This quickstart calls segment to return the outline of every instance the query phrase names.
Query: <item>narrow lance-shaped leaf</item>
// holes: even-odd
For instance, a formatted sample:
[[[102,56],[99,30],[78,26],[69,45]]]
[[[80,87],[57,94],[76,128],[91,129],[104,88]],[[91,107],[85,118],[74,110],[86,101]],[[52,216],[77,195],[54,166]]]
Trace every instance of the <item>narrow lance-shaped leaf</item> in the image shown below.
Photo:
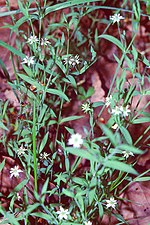
[[[120,130],[126,141],[129,145],[132,145],[132,140],[131,136],[129,132],[126,128],[122,126],[121,128],[120,126]]]
[[[4,130],[8,131],[8,129],[0,120],[0,128]]]
[[[122,162],[117,161],[113,160],[108,160],[106,161],[102,164],[106,167],[107,167],[121,171],[122,171],[133,174],[137,175],[138,174],[134,168],[131,167],[133,166],[124,163]]]
[[[66,147],[65,150],[70,153],[77,156],[90,160],[97,162],[100,162],[100,160],[98,156],[96,154],[95,156],[91,154],[83,149],[79,149],[71,147]]]
[[[124,144],[117,146],[117,148],[122,150],[129,151],[130,151],[136,154],[142,154],[143,152],[143,151],[133,146],[125,144]]]
[[[117,143],[116,138],[112,131],[104,125],[101,124],[101,127],[103,131],[109,139],[114,146],[117,146]]]
[[[102,38],[103,38],[113,43],[117,46],[118,46],[124,53],[125,49],[121,42],[116,38],[110,35],[101,35],[97,37]]]
[[[0,173],[2,171],[5,165],[5,158],[0,165]]]
[[[60,124],[62,124],[62,123],[74,120],[77,120],[83,118],[83,116],[71,116],[61,119]]]

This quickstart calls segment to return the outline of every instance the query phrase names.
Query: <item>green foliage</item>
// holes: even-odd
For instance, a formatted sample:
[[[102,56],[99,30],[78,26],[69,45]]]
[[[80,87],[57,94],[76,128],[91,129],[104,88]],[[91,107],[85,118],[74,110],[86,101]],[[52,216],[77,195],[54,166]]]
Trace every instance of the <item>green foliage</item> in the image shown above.
[[[150,180],[149,171],[139,174],[134,167],[137,162],[137,158],[144,153],[145,146],[150,147],[147,143],[148,137],[144,138],[150,128],[145,128],[144,132],[135,141],[131,130],[138,124],[148,124],[150,120],[148,110],[149,102],[141,109],[138,109],[143,97],[149,94],[149,90],[145,88],[145,79],[149,80],[148,69],[150,65],[148,59],[139,52],[135,40],[139,28],[141,17],[147,16],[142,10],[140,1],[125,1],[122,8],[114,8],[115,3],[107,7],[107,1],[85,0],[59,1],[55,5],[54,1],[48,2],[44,0],[42,6],[40,1],[35,1],[35,8],[31,8],[32,0],[24,1],[18,0],[18,10],[10,11],[9,1],[6,1],[8,12],[0,13],[0,17],[11,16],[12,22],[3,27],[11,29],[10,38],[14,32],[16,36],[15,48],[0,40],[0,46],[8,50],[11,54],[12,65],[14,70],[15,80],[11,79],[5,63],[0,58],[0,65],[3,72],[18,101],[19,107],[15,108],[9,101],[0,100],[0,133],[1,137],[0,144],[6,151],[9,157],[13,158],[22,171],[22,179],[5,198],[8,202],[9,206],[7,211],[0,205],[0,212],[3,217],[3,223],[8,222],[15,225],[21,224],[30,225],[34,222],[37,225],[40,218],[43,224],[64,225],[72,225],[85,224],[90,221],[94,224],[105,215],[114,216],[119,223],[128,224],[121,215],[108,208],[106,201],[113,196],[117,202],[121,201],[119,193],[134,182],[146,182]],[[104,100],[100,99],[96,102],[91,102],[91,98],[95,92],[95,88],[87,74],[89,70],[96,68],[94,64],[102,57],[110,58],[103,53],[103,46],[110,42],[115,48],[115,54],[113,51],[113,58],[117,65],[107,96]],[[125,31],[124,18],[119,21],[110,21],[108,15],[102,16],[108,8],[113,13],[118,12],[129,19],[128,23],[132,24],[132,33],[129,38]],[[0,165],[0,172],[5,168],[7,161],[4,157]],[[143,0],[147,13],[149,13],[149,2]],[[132,73],[132,81],[127,80],[127,73]],[[142,74],[139,68],[139,62],[142,63],[144,70]],[[86,18],[90,23],[89,27],[84,27]],[[135,97],[138,98],[137,105],[133,105]],[[65,210],[66,216],[62,216],[61,210]],[[143,138],[144,149],[139,141]],[[19,12],[21,17],[16,19]],[[100,29],[98,23],[103,24]],[[22,196],[18,199],[18,192]],[[83,110],[86,105],[88,110]],[[133,83],[135,78],[137,82]],[[118,212],[120,212],[118,203]],[[83,124],[84,118],[86,122]]]

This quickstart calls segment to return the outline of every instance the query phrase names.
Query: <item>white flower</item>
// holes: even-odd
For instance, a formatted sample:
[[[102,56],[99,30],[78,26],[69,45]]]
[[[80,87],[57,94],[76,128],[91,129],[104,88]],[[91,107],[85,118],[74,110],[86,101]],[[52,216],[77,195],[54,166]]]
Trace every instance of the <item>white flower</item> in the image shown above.
[[[19,166],[15,166],[15,167],[10,169],[10,175],[11,173],[10,177],[11,179],[14,175],[14,177],[19,177],[19,173],[23,172],[20,168],[19,170]]]
[[[113,108],[111,113],[115,115],[119,115],[123,113],[121,112],[119,107],[117,105],[114,110]]]
[[[58,214],[59,214],[58,219],[61,220],[64,218],[66,221],[68,219],[68,215],[69,215],[68,209],[65,210],[64,208],[60,206],[60,211],[55,212]]]
[[[41,45],[43,46],[47,46],[49,43],[50,45],[50,43],[47,38],[41,38]]]
[[[122,151],[122,154],[124,154],[123,157],[127,159],[129,156],[133,156],[135,155],[131,152],[126,151]]]
[[[77,148],[81,148],[80,147],[83,143],[83,141],[82,136],[78,133],[74,134],[72,134],[68,141],[68,145],[73,145],[73,147]]]
[[[69,67],[74,67],[78,64],[80,63],[79,56],[77,55],[75,56],[71,56],[64,58],[64,64],[69,64]]]
[[[23,60],[21,64],[28,64],[28,66],[35,64],[34,58],[36,57],[32,56],[30,57],[26,56]]]
[[[34,36],[30,36],[28,39],[27,43],[31,44],[32,46],[33,43],[37,43],[38,41],[38,40],[37,36],[33,35]]]
[[[112,129],[116,130],[118,128],[118,124],[115,123],[112,127]]]
[[[19,194],[18,192],[17,195],[17,200],[20,201],[21,199],[20,195]]]
[[[106,97],[106,101],[105,104],[107,108],[111,103],[112,97],[112,96],[111,94],[109,97]]]
[[[128,105],[125,107],[121,106],[120,109],[121,112],[123,117],[125,117],[129,115],[131,111],[129,108],[129,105]]]
[[[81,106],[83,112],[84,110],[84,113],[87,113],[93,110],[90,108],[90,103],[86,102],[87,103],[83,103]]]
[[[87,225],[92,225],[92,222],[88,221],[83,224]]]
[[[23,147],[23,143],[21,146],[17,151],[18,155],[20,155],[20,156],[25,154],[25,151],[27,151],[27,149]]]
[[[110,16],[110,21],[111,19],[114,25],[115,22],[119,23],[121,19],[126,19],[122,16],[119,15],[121,14],[115,14],[112,16]]]
[[[117,200],[114,199],[114,197],[111,197],[110,200],[106,200],[107,204],[106,205],[107,208],[112,207],[114,210],[115,208],[116,203],[117,205]]]
[[[118,115],[122,115],[120,116],[125,117],[129,115],[131,111],[129,108],[128,104],[126,107],[120,106],[120,109],[117,105],[114,110],[113,108],[111,114]]]
[[[47,159],[50,154],[45,153],[47,152],[42,152],[44,153],[41,153],[39,158],[42,160],[47,160]]]

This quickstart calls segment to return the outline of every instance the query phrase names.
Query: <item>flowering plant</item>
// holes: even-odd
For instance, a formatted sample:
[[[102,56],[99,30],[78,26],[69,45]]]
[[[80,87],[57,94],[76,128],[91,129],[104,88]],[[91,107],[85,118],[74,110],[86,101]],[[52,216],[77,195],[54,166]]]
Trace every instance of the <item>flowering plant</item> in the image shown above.
[[[104,2],[97,5],[95,0],[71,1],[57,1],[57,4],[39,1],[35,1],[35,8],[31,8],[33,1],[24,1],[18,0],[19,11],[12,11],[8,0],[5,5],[9,11],[5,13],[12,18],[12,25],[7,25],[16,36],[15,47],[0,40],[0,45],[11,52],[14,78],[10,77],[6,67],[2,61],[0,63],[9,85],[17,100],[17,107],[8,101],[0,100],[0,123],[1,147],[5,153],[0,168],[2,170],[1,181],[3,173],[8,176],[12,185],[9,189],[9,195],[0,187],[0,211],[3,221],[16,225],[20,224],[29,225],[33,224],[56,225],[97,225],[109,220],[109,224],[129,224],[122,212],[121,204],[125,201],[121,194],[135,181],[148,180],[144,176],[148,171],[141,172],[136,170],[136,165],[144,150],[149,147],[147,135],[149,128],[145,126],[142,135],[134,136],[132,130],[136,129],[136,125],[149,123],[148,102],[140,109],[141,99],[149,94],[149,90],[145,88],[146,82],[149,78],[148,70],[150,66],[147,56],[140,55],[138,48],[136,38],[141,16],[139,6],[129,3],[120,12],[110,16],[102,9],[106,8]],[[127,36],[125,32],[125,19],[130,16],[128,23],[134,24],[132,35]],[[111,79],[106,82],[105,72],[109,70],[100,71],[111,62]],[[114,46],[113,58],[106,52],[111,49],[105,49],[109,42]],[[116,3],[112,3],[110,10],[116,9]],[[7,201],[8,207],[3,207],[3,199]],[[129,5],[134,9],[129,11]],[[22,17],[17,17],[17,12]],[[7,161],[11,158],[11,164]],[[147,18],[148,14],[143,14]],[[99,67],[102,62],[103,66]]]

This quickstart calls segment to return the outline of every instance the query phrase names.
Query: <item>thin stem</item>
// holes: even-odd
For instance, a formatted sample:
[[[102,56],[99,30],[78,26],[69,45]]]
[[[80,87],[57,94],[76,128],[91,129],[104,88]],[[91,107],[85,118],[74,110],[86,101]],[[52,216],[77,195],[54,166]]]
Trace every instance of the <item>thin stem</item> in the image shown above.
[[[34,99],[33,112],[33,120],[32,135],[33,151],[34,168],[34,184],[35,190],[37,193],[37,188],[38,190],[37,185],[37,164],[36,149],[36,102]]]

